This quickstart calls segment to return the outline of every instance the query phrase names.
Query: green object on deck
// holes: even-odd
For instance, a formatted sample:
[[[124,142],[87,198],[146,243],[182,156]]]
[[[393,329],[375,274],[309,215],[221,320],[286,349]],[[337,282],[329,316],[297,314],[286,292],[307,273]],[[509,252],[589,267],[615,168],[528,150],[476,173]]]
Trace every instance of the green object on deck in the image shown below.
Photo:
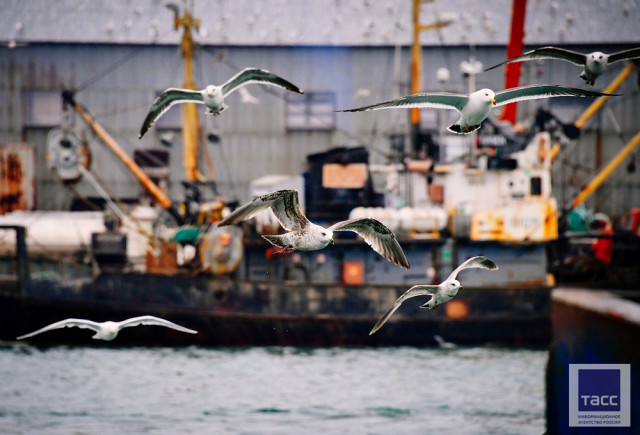
[[[568,230],[571,231],[581,232],[585,232],[589,230],[589,225],[591,220],[591,216],[588,210],[581,206],[579,206],[570,211],[568,218]]]
[[[193,244],[196,240],[200,234],[200,230],[198,228],[190,227],[185,227],[178,230],[171,240],[183,244]]]

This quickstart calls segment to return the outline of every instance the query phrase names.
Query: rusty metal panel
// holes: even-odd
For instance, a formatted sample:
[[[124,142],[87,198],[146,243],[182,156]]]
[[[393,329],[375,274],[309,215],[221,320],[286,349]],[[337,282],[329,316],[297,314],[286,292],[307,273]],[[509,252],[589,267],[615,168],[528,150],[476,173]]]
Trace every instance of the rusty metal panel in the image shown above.
[[[30,146],[26,144],[12,144],[8,145],[0,145],[0,214],[4,214],[16,210],[33,210],[35,203],[35,150]]]

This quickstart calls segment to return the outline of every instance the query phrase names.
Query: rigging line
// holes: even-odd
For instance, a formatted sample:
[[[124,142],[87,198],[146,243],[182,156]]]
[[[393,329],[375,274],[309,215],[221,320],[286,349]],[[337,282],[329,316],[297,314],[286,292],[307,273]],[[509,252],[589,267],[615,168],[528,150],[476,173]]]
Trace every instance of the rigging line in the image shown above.
[[[128,221],[133,222],[135,231],[153,241],[162,244],[166,243],[166,241],[159,237],[146,231],[138,221],[130,215],[125,216],[129,218],[128,220],[123,218],[123,212],[114,204],[111,208],[121,220],[121,225],[131,228],[128,224]],[[113,202],[110,197],[110,195],[114,197],[122,205],[121,201],[110,193],[105,192],[100,183],[105,184],[102,180],[98,181],[99,177],[96,173],[95,177],[81,165],[80,169],[83,175],[89,182],[99,193],[110,207]],[[95,211],[103,212],[104,210],[88,199],[83,195],[72,185],[68,183],[63,183],[64,186],[77,198],[86,204]],[[83,246],[88,252],[90,249],[83,242]],[[146,251],[151,252],[150,246],[146,246]]]
[[[90,78],[83,83],[76,89],[76,93],[81,92],[113,71],[128,61],[132,59],[138,55],[148,47],[146,44],[141,46],[133,49],[117,61],[112,64],[99,73]]]
[[[611,107],[608,104],[605,109],[605,112],[616,133],[616,135],[623,145],[625,145],[628,143],[628,139],[626,138],[618,121]]]
[[[108,206],[120,219],[123,225],[126,219],[126,216],[122,210],[114,203],[110,196],[101,185],[93,175],[84,166],[80,166],[80,171],[85,178],[105,201]]]
[[[120,219],[123,226],[127,224],[127,219],[131,221],[134,227],[133,229],[143,236],[156,240],[157,237],[145,230],[141,223],[129,213],[125,213],[121,210],[125,205],[116,194],[107,187],[108,185],[102,180],[98,174],[93,174],[89,171],[81,167],[81,171],[85,176],[90,175],[86,178],[93,187],[94,187],[107,203],[109,206]]]
[[[394,78],[394,70],[395,66],[393,61],[389,62],[385,62],[386,66],[385,71],[382,75],[382,82],[379,88],[382,89],[384,88],[385,84],[392,83]],[[379,122],[381,114],[378,116],[374,116],[373,124],[371,130],[369,137],[369,144],[372,144],[376,139],[382,135],[382,134],[379,128]],[[392,112],[392,125],[396,124],[402,111],[396,111],[398,112],[396,117],[394,117]],[[395,98],[395,92],[395,83],[392,87],[392,94]],[[387,153],[387,158],[391,157],[391,152]],[[394,53],[390,54],[393,58]]]
[[[94,119],[102,119],[114,116],[120,114],[130,112],[145,111],[142,113],[146,114],[155,99],[159,94],[157,89],[154,88],[153,91],[154,95],[152,100],[148,103],[141,105],[129,108],[123,109],[116,109],[109,111],[94,114]],[[169,77],[171,78],[170,83],[177,83],[179,73],[178,69],[180,65],[178,62],[173,62],[171,70]]]
[[[232,175],[229,162],[226,154],[226,150],[224,149],[224,145],[220,142],[220,152],[225,170],[226,170],[228,179],[228,183],[234,197],[238,199],[237,185]]]

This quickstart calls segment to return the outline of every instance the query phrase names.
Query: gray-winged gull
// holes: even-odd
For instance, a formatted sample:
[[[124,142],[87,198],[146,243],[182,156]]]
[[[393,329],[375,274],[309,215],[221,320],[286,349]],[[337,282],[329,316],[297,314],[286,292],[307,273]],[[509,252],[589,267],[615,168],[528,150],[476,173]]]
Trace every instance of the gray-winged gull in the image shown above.
[[[399,297],[391,307],[374,326],[369,335],[373,334],[384,325],[384,324],[405,300],[418,296],[426,295],[430,295],[431,299],[420,307],[425,308],[434,309],[439,305],[448,301],[455,297],[461,287],[461,283],[456,278],[457,274],[464,269],[469,268],[479,268],[491,270],[497,270],[498,266],[491,260],[484,256],[475,256],[467,260],[456,268],[445,281],[438,285],[417,285],[412,287]]]
[[[341,112],[352,112],[394,108],[436,108],[457,110],[460,114],[460,118],[452,125],[448,127],[449,131],[458,134],[467,134],[478,129],[483,120],[487,118],[494,106],[498,107],[511,103],[527,100],[566,96],[579,97],[588,97],[609,96],[617,94],[605,94],[592,91],[554,85],[531,85],[513,88],[497,92],[490,89],[482,89],[469,95],[446,93],[420,93],[397,98],[389,101],[363,107],[337,111]]]
[[[266,70],[255,68],[246,68],[219,86],[215,85],[209,85],[203,90],[194,90],[175,88],[169,88],[155,99],[142,125],[139,136],[140,139],[155,121],[167,111],[174,104],[191,102],[205,105],[207,114],[218,115],[228,107],[224,102],[225,97],[241,87],[252,83],[256,83],[276,86],[297,93],[304,94],[301,89],[284,79]]]
[[[272,244],[281,248],[286,252],[292,250],[301,250],[308,251],[321,249],[334,242],[333,237],[333,231],[353,231],[363,238],[371,248],[388,260],[400,266],[408,269],[410,265],[393,232],[380,222],[372,218],[360,218],[343,221],[326,228],[309,221],[300,209],[297,189],[277,191],[263,195],[240,207],[224,218],[218,225],[223,226],[236,224],[253,217],[260,211],[271,208],[280,223],[287,233],[280,235],[263,235],[263,237]]]
[[[607,68],[609,64],[620,61],[640,58],[640,47],[625,50],[609,54],[597,51],[588,54],[584,54],[570,50],[551,46],[547,46],[541,48],[535,49],[496,65],[486,69],[488,71],[508,63],[525,61],[539,59],[557,59],[567,61],[584,68],[579,77],[589,85],[594,85],[595,81]]]

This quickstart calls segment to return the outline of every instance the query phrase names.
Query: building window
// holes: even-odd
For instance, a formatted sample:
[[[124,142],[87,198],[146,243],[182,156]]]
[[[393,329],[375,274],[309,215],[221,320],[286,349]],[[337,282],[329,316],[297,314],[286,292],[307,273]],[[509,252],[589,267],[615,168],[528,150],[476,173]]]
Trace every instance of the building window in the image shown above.
[[[297,94],[287,94],[286,105],[286,128],[289,130],[331,130],[335,129],[335,94],[332,92],[309,92],[301,95]]]
[[[62,113],[62,99],[59,91],[39,90],[25,90],[23,93],[23,112],[24,126],[29,127],[50,128],[58,126],[62,123],[63,118]]]

